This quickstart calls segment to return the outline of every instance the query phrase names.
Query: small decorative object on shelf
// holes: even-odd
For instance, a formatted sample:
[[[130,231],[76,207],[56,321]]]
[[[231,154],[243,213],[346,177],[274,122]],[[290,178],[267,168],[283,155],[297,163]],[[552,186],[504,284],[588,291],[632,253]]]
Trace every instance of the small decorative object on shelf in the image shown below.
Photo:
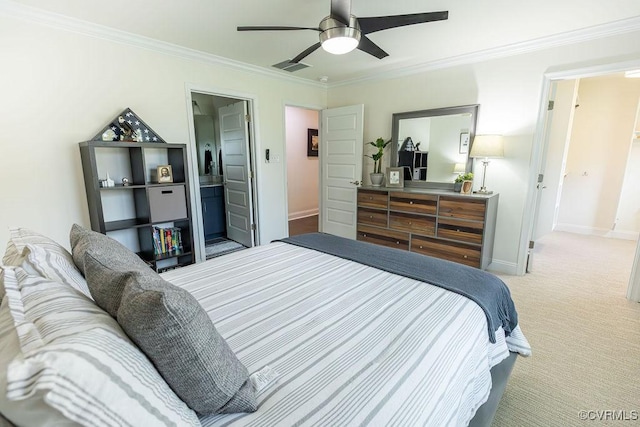
[[[459,192],[465,194],[470,194],[470,191],[472,187],[473,177],[473,173],[470,172],[465,174],[459,174],[456,178],[454,184],[454,191]],[[472,184],[467,184],[467,188],[469,192],[464,192],[465,188],[464,183],[470,183]]]
[[[172,169],[171,165],[160,165],[157,167],[157,171],[158,183],[171,183],[173,182],[173,178]]]
[[[382,174],[381,169],[382,158],[384,154],[384,150],[391,141],[391,139],[385,142],[383,138],[379,137],[375,142],[369,142],[369,144],[377,148],[377,152],[371,155],[364,155],[374,160],[374,165],[373,172],[369,175],[373,186],[382,186],[384,179],[384,174]]]
[[[114,187],[115,185],[115,184],[114,180],[111,179],[108,172],[107,171],[105,182],[105,187]]]
[[[129,186],[130,184],[130,182],[128,178],[123,176],[122,181],[123,186]]]
[[[129,108],[126,108],[109,123],[96,135],[91,139],[95,141],[114,141],[137,142],[152,142],[165,143],[165,141],[157,134],[141,119]]]
[[[401,167],[391,167],[386,169],[386,186],[391,187],[404,188],[404,169]]]

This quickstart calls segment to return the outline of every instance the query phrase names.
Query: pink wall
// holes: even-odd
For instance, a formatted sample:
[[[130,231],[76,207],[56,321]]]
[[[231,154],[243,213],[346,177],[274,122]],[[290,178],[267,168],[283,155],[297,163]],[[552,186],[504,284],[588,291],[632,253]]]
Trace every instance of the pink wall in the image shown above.
[[[318,129],[319,117],[318,111],[286,106],[285,111],[286,137],[286,159],[287,181],[288,213],[289,220],[317,214],[318,210],[319,186],[318,157],[307,157],[307,132],[308,128]]]

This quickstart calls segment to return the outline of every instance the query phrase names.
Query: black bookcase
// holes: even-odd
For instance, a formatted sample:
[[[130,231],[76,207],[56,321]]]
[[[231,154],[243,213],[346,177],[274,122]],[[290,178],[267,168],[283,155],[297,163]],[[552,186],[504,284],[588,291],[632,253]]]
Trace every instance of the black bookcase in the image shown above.
[[[93,230],[110,236],[135,252],[154,269],[159,272],[194,263],[193,244],[193,234],[186,146],[182,144],[132,142],[114,142],[88,141],[79,143],[91,226]],[[176,245],[160,247],[154,241],[155,229],[162,229],[160,233],[168,237],[166,230],[172,230]],[[158,183],[157,168],[163,165],[171,165],[173,182]],[[108,175],[115,185],[111,187],[102,186]],[[123,184],[123,177],[129,181]],[[181,247],[175,248],[180,241]]]

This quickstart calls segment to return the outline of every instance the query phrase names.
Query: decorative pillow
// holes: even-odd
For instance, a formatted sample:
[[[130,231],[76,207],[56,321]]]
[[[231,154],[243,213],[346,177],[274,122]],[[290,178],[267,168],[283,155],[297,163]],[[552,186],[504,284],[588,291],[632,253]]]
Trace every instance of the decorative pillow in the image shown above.
[[[15,423],[22,426],[38,426],[44,424],[43,419],[50,425],[61,426],[78,426],[74,422],[66,418],[62,414],[45,403],[43,393],[38,393],[29,399],[21,401],[8,401],[7,396],[7,373],[10,362],[21,354],[20,345],[13,320],[10,313],[7,298],[0,305],[0,341],[2,345],[0,349],[0,411],[5,418],[0,416],[0,426],[10,425],[6,418],[10,419]]]
[[[196,426],[200,425],[196,415],[174,393],[138,348],[130,342],[116,321],[86,297],[70,287],[48,279],[30,275],[19,267],[5,269],[4,279],[8,304],[19,342],[19,353],[10,363],[7,372],[7,399],[12,402],[19,402],[36,407],[42,402],[68,419],[84,426],[144,426],[163,425]],[[46,417],[40,420],[42,424],[46,424]]]
[[[117,271],[142,270],[150,270],[150,268],[140,257],[124,246],[115,240],[103,234],[90,230],[84,228],[78,224],[74,224],[71,229],[70,234],[70,240],[73,260],[78,269],[84,274],[85,273],[84,260],[84,255],[86,251],[90,249],[113,268]]]
[[[70,238],[74,263],[86,276],[85,261],[85,253],[90,252],[94,255],[94,259],[99,261],[102,265],[100,271],[128,272],[133,271],[152,271],[148,265],[136,254],[115,240],[103,234],[88,230],[74,223],[70,232]],[[124,287],[124,281],[113,280],[97,277],[94,273],[94,281],[88,285],[91,295],[98,305],[115,318]]]
[[[117,272],[107,267],[89,251],[85,254],[86,277],[92,292],[95,283],[109,282],[124,290],[121,295],[114,295],[113,300],[108,306],[110,310],[116,309],[118,322],[127,334],[150,359],[167,382],[181,399],[199,414],[243,412],[252,412],[256,410],[255,392],[248,378],[248,372],[216,329],[206,312],[189,292],[167,282],[151,270],[132,272]],[[96,298],[99,305],[102,298]]]
[[[53,240],[43,235],[25,228],[10,229],[10,237],[3,261],[6,266],[20,266],[30,273],[51,279],[70,286],[80,291],[85,295],[90,296],[86,281],[73,262],[72,255],[62,246]]]

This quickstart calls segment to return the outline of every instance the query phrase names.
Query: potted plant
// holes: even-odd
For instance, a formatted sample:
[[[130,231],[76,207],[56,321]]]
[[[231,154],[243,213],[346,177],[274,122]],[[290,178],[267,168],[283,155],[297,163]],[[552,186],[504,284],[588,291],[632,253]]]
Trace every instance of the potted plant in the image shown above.
[[[369,144],[377,148],[378,151],[372,155],[366,155],[366,157],[372,158],[374,162],[374,166],[373,171],[370,175],[372,186],[381,186],[384,179],[384,174],[381,172],[382,158],[384,154],[384,150],[391,141],[391,139],[385,142],[383,138],[377,138],[375,142],[369,142]]]
[[[465,174],[461,174],[457,176],[454,182],[454,191],[457,192],[462,192],[464,182],[471,182],[472,184],[473,178],[473,173],[470,172]],[[470,185],[466,185],[470,188],[472,186]]]

